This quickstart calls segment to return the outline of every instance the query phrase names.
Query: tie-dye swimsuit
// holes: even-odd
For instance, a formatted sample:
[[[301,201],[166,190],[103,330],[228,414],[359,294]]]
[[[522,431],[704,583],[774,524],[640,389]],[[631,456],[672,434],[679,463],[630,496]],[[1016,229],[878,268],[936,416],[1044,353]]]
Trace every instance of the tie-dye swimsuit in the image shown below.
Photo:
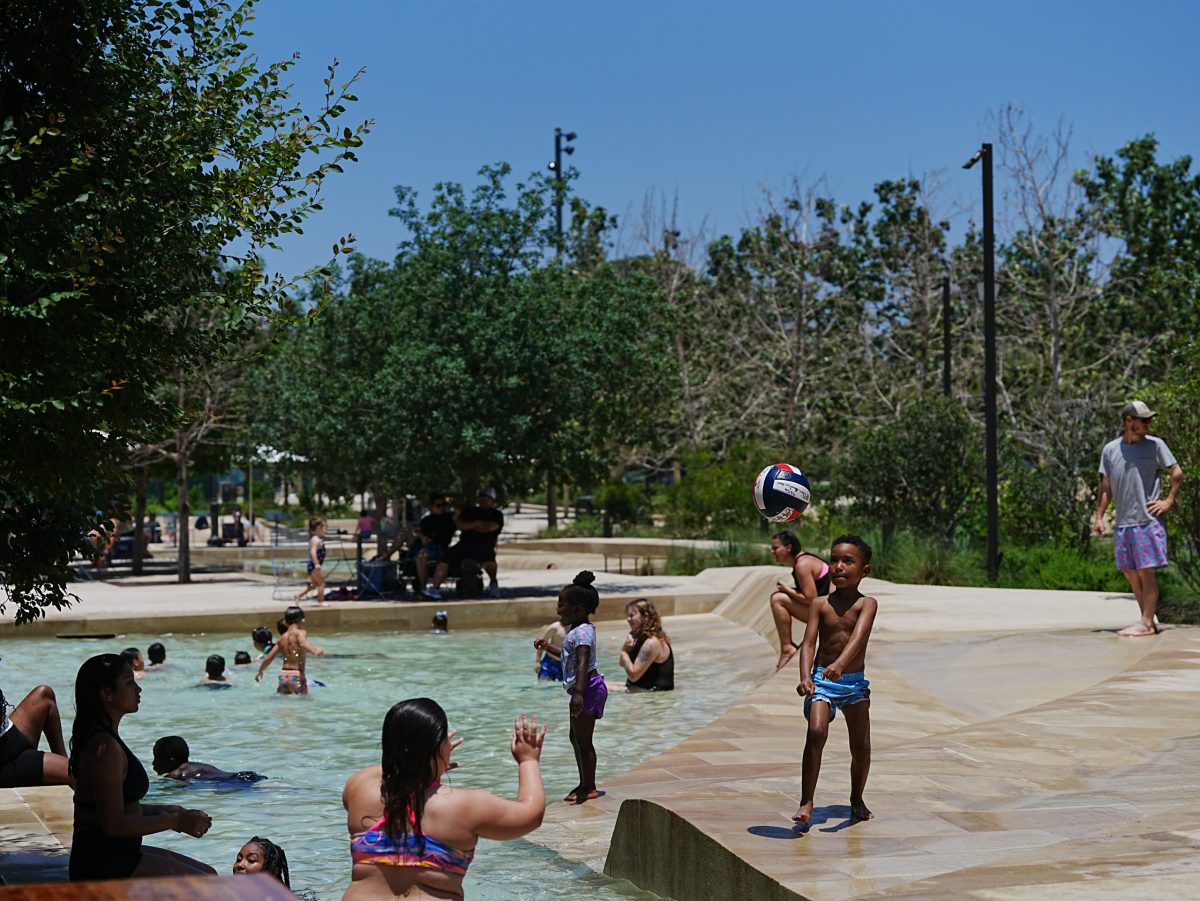
[[[353,836],[350,843],[352,863],[433,869],[459,876],[465,875],[475,855],[474,849],[464,851],[446,845],[427,835],[422,838],[410,831],[403,836],[399,845],[393,843],[385,828],[388,819],[385,814],[367,830]],[[410,811],[410,828],[415,825]]]

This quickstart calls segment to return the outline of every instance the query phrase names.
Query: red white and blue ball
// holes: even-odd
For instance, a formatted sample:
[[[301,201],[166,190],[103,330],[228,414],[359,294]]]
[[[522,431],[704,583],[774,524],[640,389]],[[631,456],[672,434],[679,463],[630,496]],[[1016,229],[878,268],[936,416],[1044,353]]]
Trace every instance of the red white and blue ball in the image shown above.
[[[755,505],[762,516],[772,522],[790,522],[796,520],[809,506],[811,495],[809,480],[799,468],[785,463],[778,463],[765,467],[756,478],[753,491]]]

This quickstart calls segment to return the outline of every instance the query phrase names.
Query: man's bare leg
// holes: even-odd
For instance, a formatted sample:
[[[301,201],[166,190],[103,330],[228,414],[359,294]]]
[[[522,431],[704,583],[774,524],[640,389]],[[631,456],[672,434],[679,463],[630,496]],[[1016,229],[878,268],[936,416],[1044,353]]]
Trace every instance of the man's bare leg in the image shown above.
[[[846,719],[851,757],[851,791],[850,802],[852,817],[859,820],[870,820],[875,816],[864,803],[863,795],[871,763],[871,745],[869,711],[870,701],[866,700],[842,707],[842,712]]]
[[[428,554],[424,551],[420,551],[415,558],[415,567],[417,575],[417,593],[423,592],[428,580]]]
[[[806,824],[811,820],[816,786],[820,771],[823,748],[827,740],[830,708],[828,702],[815,699],[810,707],[807,737],[803,754],[802,771],[802,793],[801,804],[792,818],[797,824]]]
[[[776,669],[783,669],[795,656],[799,650],[793,639],[792,619],[797,619],[803,624],[807,624],[808,606],[793,600],[785,593],[777,591],[770,597],[770,607],[779,638],[780,654]]]
[[[1157,634],[1157,628],[1154,621],[1159,598],[1159,588],[1155,569],[1150,568],[1137,570],[1123,570],[1137,601],[1141,615],[1140,622],[1121,630],[1116,634],[1125,637],[1134,637],[1151,636]]]

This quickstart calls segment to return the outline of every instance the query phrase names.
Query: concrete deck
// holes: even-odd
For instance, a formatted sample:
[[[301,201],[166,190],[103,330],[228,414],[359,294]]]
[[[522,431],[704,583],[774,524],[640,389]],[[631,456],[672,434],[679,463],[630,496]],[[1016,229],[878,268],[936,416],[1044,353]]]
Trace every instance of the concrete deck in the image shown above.
[[[579,807],[551,801],[545,826],[529,838],[560,854],[668,897],[693,899],[734,897],[840,899],[887,893],[928,897],[1145,897],[1191,893],[1200,863],[1200,628],[1172,628],[1155,638],[1119,639],[1111,632],[1136,618],[1130,595],[947,588],[868,582],[881,607],[867,661],[872,685],[873,763],[866,798],[877,819],[853,824],[848,817],[848,757],[841,717],[832,726],[816,800],[815,822],[807,832],[793,830],[790,818],[799,802],[804,727],[795,666],[772,675],[775,652],[765,600],[780,569],[754,567],[709,571],[693,579],[604,575],[600,587],[606,600],[652,595],[661,608],[689,613],[667,621],[680,655],[718,655],[746,696],[716,721],[628,773],[602,775],[603,798]],[[268,584],[216,582],[196,585],[128,588],[110,583],[81,586],[83,607],[50,615],[39,627],[53,631],[114,631],[200,618],[210,630],[281,609]],[[69,793],[60,788],[0,792],[0,872],[19,856],[27,867],[57,847],[69,817]],[[544,623],[564,573],[531,571],[504,576],[505,600],[454,604],[456,626]],[[424,629],[435,605],[347,602],[308,613],[324,629],[403,614]],[[602,641],[621,634],[612,618],[601,624]],[[618,616],[623,603],[602,603],[602,615]],[[597,746],[619,738],[598,727]]]

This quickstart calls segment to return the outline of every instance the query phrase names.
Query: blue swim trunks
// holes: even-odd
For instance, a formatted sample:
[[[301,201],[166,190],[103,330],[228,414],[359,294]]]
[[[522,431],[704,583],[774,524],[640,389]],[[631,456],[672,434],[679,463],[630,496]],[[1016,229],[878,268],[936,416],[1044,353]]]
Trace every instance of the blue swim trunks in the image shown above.
[[[824,679],[824,667],[817,666],[813,674],[814,692],[804,698],[804,715],[807,720],[813,700],[822,700],[830,705],[830,722],[835,719],[837,710],[842,707],[869,699],[870,695],[869,682],[863,673],[845,673],[836,681]]]
[[[552,658],[547,654],[541,658],[540,664],[539,679],[563,682],[564,677],[563,668],[561,662]]]

